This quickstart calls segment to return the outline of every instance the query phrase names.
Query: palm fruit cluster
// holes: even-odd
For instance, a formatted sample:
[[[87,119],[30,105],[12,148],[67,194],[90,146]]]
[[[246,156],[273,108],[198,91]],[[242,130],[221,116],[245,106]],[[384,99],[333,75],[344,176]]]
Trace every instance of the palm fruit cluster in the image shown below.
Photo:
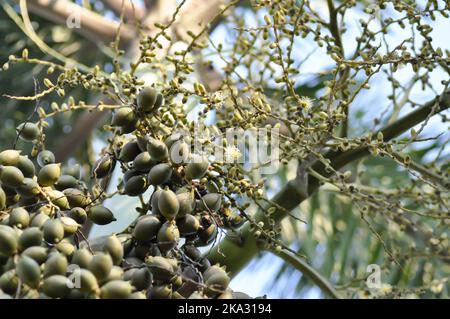
[[[44,149],[32,159],[16,150],[6,150],[0,153],[0,298],[120,298],[155,299],[186,298],[231,298],[248,297],[244,294],[233,292],[228,286],[230,278],[225,269],[217,265],[212,265],[199,249],[212,243],[224,225],[222,217],[226,205],[218,186],[207,179],[212,174],[209,159],[199,154],[193,154],[187,137],[177,134],[165,136],[139,130],[139,120],[156,111],[163,103],[163,96],[151,87],[142,89],[135,106],[119,108],[113,115],[112,124],[118,136],[127,135],[126,142],[113,145],[112,149],[99,158],[92,168],[91,181],[96,181],[94,185],[83,180],[77,166],[65,167],[56,162],[52,152]],[[101,204],[102,198],[93,191],[98,182],[109,178],[117,167],[123,174],[118,187],[120,196],[141,196],[149,190],[152,196],[138,210],[140,216],[121,233],[87,241],[80,228],[88,222],[106,226],[116,220],[112,211]],[[33,134],[27,133],[27,140],[34,140]]]

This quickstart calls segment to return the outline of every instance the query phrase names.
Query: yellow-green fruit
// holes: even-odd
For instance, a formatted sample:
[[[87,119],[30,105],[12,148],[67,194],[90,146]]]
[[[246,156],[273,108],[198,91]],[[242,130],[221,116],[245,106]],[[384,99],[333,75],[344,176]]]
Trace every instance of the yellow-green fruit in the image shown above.
[[[179,204],[178,199],[175,193],[168,189],[165,189],[159,194],[158,199],[158,207],[160,214],[162,214],[166,219],[171,220],[175,219],[179,210]]]
[[[63,298],[69,294],[72,284],[72,282],[66,277],[62,275],[53,275],[44,279],[42,287],[42,291],[48,296],[52,298]]]
[[[171,299],[172,295],[172,289],[171,285],[163,285],[159,286],[153,286],[150,290],[150,299]]]
[[[29,247],[23,251],[21,255],[23,256],[27,256],[31,258],[36,261],[39,265],[43,263],[44,263],[48,256],[48,249],[44,247],[40,246],[31,246],[33,247]]]
[[[55,188],[60,191],[64,191],[66,189],[72,188],[76,188],[78,185],[79,181],[74,177],[70,175],[61,175],[55,184]]]
[[[77,223],[74,219],[71,218],[66,216],[63,216],[59,218],[63,226],[64,230],[64,235],[67,236],[73,235],[80,227],[81,225]]]
[[[175,275],[173,266],[169,259],[159,256],[148,256],[145,261],[155,280],[158,280],[165,281],[169,280]]]
[[[3,166],[1,167],[0,168],[0,181],[5,185],[11,187],[16,187],[20,186],[23,182],[25,177],[24,176],[22,172],[17,168],[13,166]]]
[[[49,219],[44,223],[43,228],[44,240],[50,243],[53,244],[60,242],[64,237],[64,227],[62,223],[59,219]]]
[[[0,225],[0,254],[6,255],[8,256],[12,255],[17,252],[18,244],[18,239],[16,234],[12,228],[8,226],[2,225]]]
[[[139,110],[143,112],[150,112],[154,110],[155,104],[157,100],[158,91],[150,86],[145,86],[139,93],[137,99],[137,105]]]
[[[9,166],[15,166],[19,163],[20,151],[14,150],[7,150],[0,152],[0,165]]]
[[[29,286],[36,289],[39,285],[41,275],[41,271],[39,265],[36,261],[31,258],[27,256],[21,256],[16,266],[16,271],[18,276],[22,282]]]
[[[138,156],[141,152],[141,151],[136,140],[133,140],[124,145],[122,149],[121,150],[119,157],[120,161],[125,162],[130,162],[134,160],[136,156]]]
[[[147,299],[147,298],[144,292],[138,291],[133,293],[129,296],[128,300],[129,299]]]
[[[76,165],[67,166],[63,167],[62,170],[62,174],[71,176],[78,180],[79,179],[81,178],[81,169],[79,164],[74,164]]]
[[[70,209],[69,201],[68,200],[66,196],[61,192],[56,190],[52,190],[47,193],[47,194],[53,204],[64,210],[66,210]]]
[[[208,273],[208,277],[204,278],[205,283],[208,287],[205,291],[206,294],[211,296],[214,295],[225,292],[227,288],[230,281],[230,277],[228,276],[224,270],[220,271],[215,271],[212,273]]]
[[[30,222],[30,216],[28,212],[28,211],[21,207],[18,207],[11,210],[9,217],[9,225],[11,226],[15,226],[19,228],[27,228]]]
[[[108,276],[113,266],[113,262],[111,257],[109,254],[103,253],[96,253],[98,254],[94,255],[90,262],[88,266],[88,268],[95,276],[99,281],[101,281],[105,280]]]
[[[156,97],[156,100],[154,104],[153,111],[157,110],[158,109],[163,105],[164,101],[164,96],[160,93],[158,93]]]
[[[199,208],[208,211],[217,211],[220,209],[221,205],[221,195],[217,193],[209,193],[211,194],[207,194],[200,199],[199,204]]]
[[[36,196],[40,193],[40,189],[39,185],[34,179],[30,178],[25,178],[20,186],[16,188],[17,193],[24,197],[29,198],[35,197]]]
[[[6,208],[6,195],[3,189],[0,186],[0,210],[2,210]]]
[[[80,248],[75,251],[72,257],[71,262],[71,263],[79,266],[82,268],[87,268],[93,257],[92,253],[86,248]]]
[[[105,225],[110,223],[114,221],[116,221],[116,219],[111,211],[107,208],[103,206],[99,205],[95,206],[93,206],[89,208],[87,212],[88,216],[89,219],[96,224],[101,225]]]
[[[81,207],[83,208],[87,206],[91,201],[88,195],[87,195],[82,191],[76,188],[68,188],[63,190],[63,193],[66,197],[69,203],[70,207]]]
[[[124,126],[132,124],[135,120],[135,116],[132,108],[130,107],[121,107],[114,112],[112,119],[111,125],[114,126]]]
[[[72,218],[78,223],[83,226],[87,219],[87,214],[85,210],[83,208],[79,207],[74,207],[68,212],[67,216]]]
[[[131,295],[133,288],[130,283],[125,281],[119,280],[114,280],[107,283],[101,287],[101,298],[104,299],[126,299]]]
[[[150,154],[151,158],[157,161],[161,161],[167,159],[169,155],[168,149],[165,143],[159,140],[153,138],[149,138],[148,140],[147,147],[147,152]]]
[[[43,238],[43,234],[41,230],[39,228],[35,227],[30,227],[26,229],[20,235],[18,239],[18,247],[20,251],[22,251],[29,247],[36,246],[40,246],[42,242]]]
[[[36,139],[40,136],[40,130],[37,124],[35,123],[30,122],[26,122],[18,125],[16,129],[17,132],[22,139],[28,141],[32,141]]]
[[[144,267],[144,268],[137,269],[132,273],[131,278],[131,283],[136,289],[137,290],[144,290],[149,288],[152,282],[152,275],[148,268]]]
[[[182,236],[187,236],[195,234],[199,230],[200,226],[200,221],[194,216],[190,214],[188,214],[176,220],[176,223],[178,228],[181,235]]]
[[[64,239],[62,240],[53,247],[59,252],[66,256],[68,258],[70,258],[73,254],[76,248],[75,247],[68,239]]]
[[[7,271],[0,276],[0,289],[9,294],[16,294],[19,283],[19,279],[16,274],[16,270],[14,269],[10,269],[12,270]]]
[[[177,218],[183,217],[184,216],[193,212],[196,204],[195,199],[192,193],[188,191],[189,192],[183,192],[176,195],[180,206],[177,216]]]
[[[158,206],[158,203],[159,197],[162,192],[162,190],[158,187],[157,187],[152,194],[150,202],[151,202],[151,210],[154,215],[159,215],[160,213]]]
[[[165,183],[168,182],[172,174],[172,169],[170,165],[165,163],[155,165],[153,168],[152,167],[148,175],[148,180],[149,184],[154,185],[160,185]]]
[[[44,224],[50,217],[46,214],[43,212],[39,212],[41,213],[34,214],[31,220],[31,222],[30,226],[40,228],[42,228]]]
[[[30,178],[34,177],[35,173],[35,168],[34,163],[26,156],[21,156],[23,155],[19,156],[19,160],[17,164],[17,168],[19,168],[22,172],[25,177],[29,177]]]
[[[94,163],[92,170],[92,177],[95,178],[99,178],[97,179],[103,178],[109,175],[112,171],[115,165],[114,159],[110,156],[108,155],[104,155]]]
[[[64,254],[58,253],[52,253],[48,258],[45,263],[44,266],[44,277],[47,277],[55,275],[65,275],[67,271],[68,267],[68,263],[67,259]]]
[[[138,196],[142,194],[148,189],[149,185],[147,181],[147,178],[143,175],[138,175],[130,178],[125,182],[124,189],[124,193],[129,196]]]
[[[156,236],[158,231],[161,226],[161,222],[156,216],[152,215],[145,215],[138,220],[134,228],[133,232],[133,236],[136,240],[143,241],[148,241],[152,239]]]
[[[51,163],[53,164],[48,164],[41,168],[38,174],[38,176],[37,180],[40,185],[45,186],[51,186],[55,184],[58,180],[61,174],[61,170],[60,168],[61,164],[57,164]]]
[[[111,256],[114,265],[120,265],[122,262],[124,255],[124,250],[121,242],[117,237],[116,235],[112,235],[107,238],[104,249]]]
[[[79,279],[79,285],[80,285],[79,289],[84,292],[92,293],[98,291],[99,289],[98,282],[95,276],[91,271],[86,269],[79,268],[74,270],[72,274],[72,278]],[[76,280],[75,283],[77,283]]]
[[[163,252],[166,252],[176,247],[177,244],[180,238],[180,234],[178,229],[175,223],[173,222],[167,222],[163,224],[158,232],[157,237],[158,248]]]
[[[145,151],[136,156],[133,161],[133,168],[136,170],[145,172],[150,170],[155,163],[154,162],[151,157],[149,153]]]
[[[37,161],[40,167],[43,167],[49,164],[55,163],[55,157],[53,153],[51,151],[47,150],[44,150],[40,152],[37,157]]]
[[[119,266],[113,266],[107,278],[100,283],[103,284],[110,281],[117,280],[123,280],[124,273],[123,269]]]
[[[189,180],[202,178],[206,173],[208,169],[209,165],[209,163],[206,157],[198,155],[193,155],[191,160],[190,162],[186,167],[186,178]]]

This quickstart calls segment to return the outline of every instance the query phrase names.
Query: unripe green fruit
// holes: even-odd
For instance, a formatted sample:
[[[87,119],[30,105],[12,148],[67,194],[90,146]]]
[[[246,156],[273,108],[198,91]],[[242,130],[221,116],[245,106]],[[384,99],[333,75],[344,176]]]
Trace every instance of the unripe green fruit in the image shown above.
[[[11,294],[16,294],[19,283],[19,279],[17,275],[16,274],[16,270],[14,269],[10,269],[12,270],[7,271],[0,276],[0,289],[6,293]]]
[[[168,149],[166,145],[161,141],[153,138],[149,138],[148,140],[147,147],[147,152],[150,154],[151,158],[157,161],[161,161],[167,159],[169,155]]]
[[[180,206],[177,216],[177,218],[179,218],[191,213],[194,211],[196,204],[195,199],[192,193],[188,191],[189,192],[186,192],[180,193],[176,195]]]
[[[114,280],[107,283],[101,287],[101,298],[104,299],[126,299],[131,295],[133,288],[130,283],[125,281],[119,280]]]
[[[182,236],[186,236],[196,234],[200,227],[200,223],[198,219],[194,216],[190,214],[188,214],[176,220],[176,223],[178,228],[181,235]]]
[[[68,278],[62,275],[53,275],[46,278],[45,278],[43,282],[42,291],[47,295],[52,298],[63,298],[69,294],[71,288],[70,288],[72,284]]]
[[[158,198],[158,207],[159,211],[166,219],[171,220],[175,219],[179,210],[179,204],[178,199],[174,192],[168,189],[164,189],[160,194]]]
[[[120,265],[122,262],[124,255],[124,250],[121,242],[116,235],[112,235],[107,238],[104,249],[111,257],[114,265]]]
[[[152,159],[149,153],[145,151],[136,156],[133,162],[133,167],[135,170],[142,171],[148,171],[152,168],[155,163]]]
[[[138,291],[133,293],[129,296],[128,300],[129,299],[147,299],[147,298],[144,292]]]
[[[198,235],[198,241],[196,242],[197,246],[205,246],[209,244],[216,238],[217,234],[217,227],[215,224],[211,224],[211,225],[204,229],[199,230]]]
[[[89,197],[82,191],[76,188],[68,188],[63,191],[63,193],[66,197],[69,203],[70,207],[81,207],[83,208],[87,206],[91,201]]]
[[[103,178],[109,175],[112,171],[115,165],[115,161],[112,157],[108,155],[104,155],[94,163],[92,170],[92,177],[98,179]]]
[[[180,234],[178,229],[175,223],[171,222],[167,222],[163,224],[158,232],[157,237],[158,248],[163,252],[166,252],[174,248],[177,244],[180,238]]]
[[[61,164],[56,164],[52,163],[54,164],[48,164],[42,167],[38,174],[38,176],[37,180],[40,185],[45,186],[51,186],[55,184],[58,180],[61,174],[61,170],[60,168]]]
[[[169,259],[159,256],[148,256],[145,261],[155,280],[166,281],[170,280],[174,275],[174,268],[172,264],[169,260]]]
[[[39,228],[35,227],[30,227],[26,229],[25,229],[19,237],[18,240],[18,246],[20,251],[22,251],[29,247],[36,246],[40,246],[42,242],[43,238],[43,234],[41,230]]]
[[[131,283],[136,289],[137,290],[144,290],[149,288],[152,282],[152,275],[150,271],[145,267],[146,268],[135,269],[135,270],[132,274],[131,279]]]
[[[89,219],[96,224],[101,225],[105,225],[110,223],[114,221],[116,221],[116,219],[111,211],[107,208],[103,206],[99,205],[95,206],[93,206],[89,208],[87,212],[88,216]]]
[[[154,110],[157,99],[158,91],[150,86],[145,86],[139,93],[137,99],[137,105],[139,110],[143,112],[150,112]]]
[[[60,191],[64,191],[66,189],[71,188],[75,188],[78,186],[78,182],[79,182],[76,178],[70,175],[61,175],[55,184],[55,188]]]
[[[50,217],[46,214],[42,212],[36,214],[32,217],[30,226],[40,228],[42,228],[44,224],[49,218]]]
[[[2,210],[6,208],[6,195],[3,189],[3,188],[0,187],[0,210]]]
[[[154,104],[153,111],[158,110],[164,103],[164,96],[160,93],[158,93],[156,97],[156,100]]]
[[[152,215],[145,215],[138,220],[134,228],[133,232],[133,236],[136,240],[143,241],[148,241],[152,239],[156,236],[158,231],[161,226],[161,222],[156,216]]]
[[[88,266],[88,268],[95,276],[99,281],[101,281],[105,280],[108,276],[113,266],[113,262],[111,257],[109,254],[103,253],[96,253],[98,254],[94,255],[90,262]]]
[[[67,216],[70,217],[75,220],[78,224],[82,225],[86,222],[87,218],[87,214],[85,210],[83,208],[79,207],[74,207],[68,212]]]
[[[199,204],[199,208],[203,210],[216,212],[220,209],[221,205],[221,200],[222,196],[220,194],[216,193],[209,193],[211,194],[207,194],[200,199]]]
[[[75,164],[75,165],[68,166],[64,166],[62,169],[62,174],[65,175],[69,175],[73,177],[78,180],[79,179],[81,178],[81,169],[79,164]]]
[[[41,167],[43,167],[49,164],[55,163],[56,160],[54,155],[51,151],[47,150],[43,150],[38,154],[37,159],[38,165]]]
[[[171,285],[163,285],[159,286],[153,286],[150,290],[150,299],[171,299],[172,297],[172,289]]]
[[[48,256],[48,252],[47,248],[40,246],[31,246],[33,247],[29,247],[23,251],[21,255],[23,256],[27,256],[31,258],[36,261],[39,265],[43,263],[44,263]]]
[[[134,160],[136,156],[140,154],[142,152],[141,151],[138,145],[137,141],[133,140],[124,145],[120,152],[119,159],[123,162],[130,162]]]
[[[59,219],[49,219],[44,223],[43,228],[44,240],[50,243],[53,244],[60,242],[64,237],[64,227],[62,223]]]
[[[76,264],[82,268],[87,268],[93,257],[92,253],[86,248],[80,248],[75,251],[72,257],[71,262],[72,264]]]
[[[142,175],[137,175],[139,176],[134,176],[127,180],[124,186],[124,193],[129,196],[138,196],[142,194],[147,190],[149,186],[146,177]]]
[[[186,178],[189,180],[202,178],[206,173],[208,169],[209,165],[209,163],[206,157],[198,155],[193,155],[193,156],[190,162],[186,167]]]
[[[40,188],[38,183],[34,180],[30,178],[25,178],[20,186],[16,188],[17,193],[24,197],[29,198],[37,196],[40,192]]]
[[[68,239],[64,239],[62,240],[53,247],[57,250],[56,251],[64,255],[68,258],[70,259],[73,254],[74,253],[76,248],[75,247]]]
[[[146,152],[147,150],[148,136],[146,136],[136,135],[136,141],[141,152]]]
[[[20,151],[14,150],[5,150],[1,152],[0,153],[0,165],[7,166],[15,166],[19,163]]]
[[[64,235],[67,236],[73,235],[80,227],[80,226],[75,220],[71,218],[66,216],[63,216],[59,218],[63,226],[64,230]]]
[[[40,280],[41,272],[39,265],[36,261],[29,257],[25,256],[21,256],[16,266],[17,274],[21,281],[27,285],[33,288],[38,288]]]
[[[172,169],[170,165],[165,163],[155,165],[153,168],[152,167],[148,175],[148,180],[149,184],[154,185],[161,185],[169,181],[170,178],[172,174]]]
[[[9,225],[11,226],[15,226],[19,228],[27,228],[30,222],[30,217],[28,211],[23,208],[19,207],[12,209],[9,216]]]
[[[0,225],[0,254],[9,256],[12,255],[17,252],[18,245],[18,241],[17,236],[13,229],[12,228],[8,226]]]
[[[140,122],[138,118],[134,118],[136,119],[132,122],[126,125],[122,126],[120,126],[120,133],[121,135],[131,133],[135,131],[136,129],[140,124]]]
[[[67,271],[68,267],[68,263],[67,259],[64,254],[58,253],[52,253],[48,258],[45,263],[44,268],[44,277],[47,277],[57,275],[65,275]]]
[[[49,197],[53,204],[64,210],[66,210],[70,209],[70,205],[68,200],[66,196],[61,192],[56,190],[52,190],[47,193]]]
[[[23,182],[24,178],[25,178],[22,172],[17,168],[13,166],[2,166],[4,167],[0,167],[0,181],[5,185],[11,187],[16,187],[20,186]]]
[[[79,278],[79,282],[80,286],[79,289],[84,292],[92,293],[98,291],[99,289],[98,283],[96,278],[94,274],[89,270],[85,269],[75,269],[72,275],[74,279],[75,278]]]
[[[206,294],[210,296],[216,295],[226,290],[230,281],[230,278],[223,269],[217,266],[211,266],[203,275],[204,282],[209,287],[205,291]]]
[[[114,126],[124,126],[129,125],[135,121],[135,116],[132,108],[130,107],[121,107],[114,112],[112,119],[111,125]]]
[[[113,266],[107,278],[101,282],[101,284],[105,284],[104,283],[116,280],[123,280],[124,273],[123,269],[119,266]]]
[[[23,140],[30,141],[36,140],[40,135],[40,130],[37,124],[29,122],[24,122],[26,123],[22,123],[17,126],[16,130],[19,135]]]
[[[183,250],[188,257],[195,261],[198,261],[202,256],[202,254],[200,250],[192,244],[187,244],[183,245]]]
[[[160,215],[160,212],[158,207],[158,203],[159,197],[162,192],[162,191],[158,186],[154,191],[151,197],[151,210],[154,215]]]
[[[26,156],[21,156],[23,155],[19,156],[19,160],[17,164],[17,168],[19,168],[25,177],[31,178],[34,177],[35,173],[35,168],[34,163]]]

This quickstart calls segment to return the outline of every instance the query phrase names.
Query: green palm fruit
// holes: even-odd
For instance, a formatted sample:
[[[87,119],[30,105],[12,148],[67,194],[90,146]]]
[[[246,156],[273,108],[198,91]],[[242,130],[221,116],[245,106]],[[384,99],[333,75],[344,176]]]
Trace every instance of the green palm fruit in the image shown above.
[[[49,164],[55,163],[56,160],[54,155],[51,151],[47,150],[44,150],[40,152],[37,157],[37,162],[40,167],[43,167]]]
[[[40,185],[43,186],[51,186],[55,184],[58,180],[61,174],[61,164],[57,164],[53,163],[52,164],[48,164],[42,167],[39,172],[37,180]]]
[[[223,293],[218,296],[217,295],[217,299],[223,300],[224,299],[234,299],[233,292],[230,288],[227,288]]]
[[[132,122],[126,125],[122,126],[120,126],[120,133],[121,135],[131,133],[135,131],[136,129],[140,124],[140,122],[138,118],[134,118],[136,119]]]
[[[31,258],[36,261],[39,265],[43,263],[44,263],[48,256],[48,249],[44,247],[40,246],[31,246],[33,247],[29,247],[23,251],[21,255],[23,256],[27,256]]]
[[[165,163],[155,165],[153,168],[152,167],[148,175],[148,181],[150,185],[161,185],[169,181],[170,178],[172,174],[172,169],[170,165]]]
[[[18,240],[17,235],[11,227],[3,225],[0,225],[0,254],[9,256],[14,254],[17,252],[18,244]]]
[[[64,298],[69,294],[71,285],[72,284],[68,278],[62,275],[57,274],[48,277],[44,279],[42,287],[42,291],[48,296],[52,298]]]
[[[139,218],[133,230],[133,236],[136,240],[143,241],[148,241],[152,239],[156,236],[158,231],[161,226],[161,222],[156,216],[152,215],[146,215]]]
[[[76,248],[75,247],[68,239],[64,239],[62,240],[53,247],[57,250],[56,251],[64,255],[68,258],[72,258],[71,257],[75,251]]]
[[[105,284],[104,283],[116,280],[123,280],[124,273],[123,269],[119,266],[113,266],[107,278],[101,282],[101,284]]]
[[[147,150],[148,136],[144,135],[146,136],[137,135],[136,137],[136,141],[141,152],[146,152]]]
[[[157,161],[162,161],[168,158],[169,154],[168,149],[165,143],[159,140],[150,137],[148,140],[147,147],[147,152],[150,154],[151,158]]]
[[[167,281],[171,279],[175,274],[174,272],[175,270],[173,265],[168,258],[163,257],[159,256],[150,256],[146,258],[145,262],[148,268],[151,272],[155,280],[162,281]]]
[[[35,168],[34,163],[26,156],[21,156],[23,155],[19,156],[19,160],[17,164],[17,168],[19,168],[25,177],[31,178],[34,177],[35,173]]]
[[[50,254],[44,265],[44,277],[48,277],[56,275],[65,275],[67,272],[68,266],[68,262],[66,256],[58,252],[59,253],[54,253]]]
[[[184,245],[183,246],[183,250],[188,257],[193,260],[196,261],[200,260],[202,256],[202,254],[200,250],[192,244],[186,244]]]
[[[23,228],[27,228],[30,222],[30,216],[27,210],[21,207],[18,207],[11,210],[9,217],[9,225],[11,226],[15,226],[22,229]]]
[[[6,293],[11,294],[16,294],[19,283],[19,279],[14,268],[3,273],[0,277],[0,289]]]
[[[66,216],[63,216],[59,218],[63,226],[64,230],[64,235],[67,236],[73,235],[80,227],[81,225],[77,223],[74,219],[71,218]]]
[[[183,192],[176,195],[180,206],[177,216],[177,218],[179,218],[191,213],[194,211],[196,204],[194,196],[191,192],[187,191],[188,192]]]
[[[170,150],[172,146],[176,143],[184,140],[184,135],[179,132],[175,132],[177,133],[173,133],[167,137],[164,141],[164,142],[169,150]]]
[[[133,162],[133,167],[135,170],[147,172],[148,171],[152,168],[155,163],[148,152],[145,151],[136,156]]]
[[[37,288],[39,285],[41,275],[41,271],[39,265],[36,261],[31,258],[27,256],[21,256],[16,266],[17,274],[21,281],[27,285],[33,288]]]
[[[75,251],[71,259],[71,263],[77,265],[82,268],[87,268],[93,257],[92,253],[86,248],[80,248],[76,250]]]
[[[163,252],[167,252],[176,247],[180,238],[180,234],[178,229],[175,223],[173,222],[167,222],[163,224],[158,232],[157,237],[158,248]]]
[[[131,295],[133,288],[130,283],[125,281],[119,280],[114,280],[107,283],[101,287],[101,298],[104,299],[126,299]]]
[[[42,228],[44,224],[50,217],[46,214],[42,212],[34,214],[31,220],[30,226],[40,228]]]
[[[69,188],[75,188],[78,186],[78,182],[79,182],[76,178],[70,175],[61,175],[55,184],[56,185],[54,185],[57,190],[62,191]]]
[[[164,96],[160,93],[158,93],[156,97],[156,100],[154,104],[153,111],[155,111],[159,109],[164,103]]]
[[[205,291],[206,294],[210,296],[216,295],[225,291],[227,288],[230,281],[230,278],[225,271],[225,270],[217,266],[212,266],[204,272],[203,277],[205,284],[209,287]]]
[[[159,197],[162,192],[162,191],[158,186],[154,191],[151,197],[151,210],[154,215],[160,215],[160,212],[158,207],[158,203]]]
[[[6,208],[6,195],[2,187],[0,187],[0,211]]]
[[[68,200],[66,196],[61,192],[56,190],[52,190],[47,192],[48,197],[49,197],[53,204],[64,210],[66,210],[70,209],[70,205]]]
[[[146,267],[144,268],[139,268],[134,271],[131,276],[131,285],[135,287],[137,291],[138,290],[144,290],[149,288],[152,282],[152,275],[150,271]]]
[[[169,150],[169,156],[172,163],[177,164],[187,163],[189,159],[190,155],[190,148],[188,144],[182,141],[180,141],[174,143]]]
[[[226,272],[225,269],[217,264],[209,267],[203,272],[203,277],[204,281],[206,281],[212,276],[218,274],[225,274],[226,276]]]
[[[0,165],[7,166],[14,166],[18,165],[21,151],[13,150],[5,150],[1,152],[0,153]]]
[[[74,270],[72,274],[72,278],[75,278],[75,284],[77,284],[77,278],[79,281],[79,287],[78,287],[81,291],[89,293],[94,293],[98,291],[99,289],[98,282],[95,276],[90,270],[86,269],[79,268]]]
[[[27,141],[31,141],[35,140],[40,136],[41,132],[37,124],[35,123],[29,122],[26,122],[19,124],[16,129],[16,131],[23,140]]]
[[[147,298],[144,292],[140,291],[138,291],[133,293],[127,298],[130,299],[147,299]]]
[[[87,195],[82,191],[76,188],[66,188],[68,189],[64,189],[62,193],[64,194],[67,199],[70,206],[70,207],[74,208],[75,207],[79,207],[83,208],[90,204],[91,201],[88,195]]]
[[[114,126],[124,126],[129,125],[135,121],[135,117],[133,109],[130,107],[122,107],[118,109],[113,113],[113,115],[111,125]]]
[[[23,182],[24,178],[25,178],[22,172],[17,168],[13,166],[0,166],[0,181],[5,185],[11,187],[16,187],[20,186]]]
[[[206,228],[199,230],[198,235],[198,241],[196,242],[198,246],[205,246],[209,244],[216,238],[217,234],[217,226],[214,224],[212,224]]]
[[[73,207],[67,214],[67,216],[70,217],[75,220],[78,224],[83,225],[84,225],[87,219],[87,215],[86,210],[80,207]]]
[[[125,162],[130,162],[134,160],[136,156],[140,154],[142,152],[141,151],[136,140],[132,140],[123,146],[123,148],[121,149],[119,157],[120,161]]]
[[[200,221],[194,216],[190,214],[186,214],[186,215],[176,220],[176,224],[178,228],[181,235],[182,236],[188,236],[197,233],[200,228]]]
[[[124,184],[125,183],[131,178],[135,176],[137,176],[141,174],[141,173],[136,170],[132,169],[128,169],[123,175],[123,176],[122,180]]]
[[[93,206],[88,209],[87,214],[89,219],[96,224],[101,225],[105,225],[110,223],[116,221],[116,219],[111,211],[107,208],[103,206],[99,205],[95,206]]]
[[[36,197],[40,192],[40,188],[38,182],[31,178],[24,178],[24,179],[21,185],[16,188],[17,193],[26,198]]]
[[[99,281],[101,281],[105,280],[108,276],[113,266],[113,262],[111,257],[110,255],[105,253],[100,252],[93,256],[88,266],[88,268],[95,276]]]
[[[108,155],[104,155],[94,163],[92,170],[92,178],[96,178],[98,179],[103,178],[107,176],[111,173],[114,168],[115,164],[115,160],[110,156]]]
[[[166,219],[171,220],[175,219],[179,210],[179,204],[178,199],[174,192],[168,189],[164,189],[166,190],[162,190],[162,191],[158,197],[158,207],[159,211]]]
[[[62,223],[59,219],[49,219],[44,223],[43,228],[43,233],[45,241],[50,242],[48,243],[54,244],[60,242],[64,237],[64,227]]]
[[[150,289],[150,299],[171,299],[172,297],[172,287],[169,283],[168,285],[154,286]]]
[[[109,253],[113,261],[114,266],[115,265],[120,265],[122,262],[124,255],[124,250],[121,242],[116,235],[112,235],[107,238],[104,248],[105,252]]]
[[[203,293],[196,291],[194,291],[189,297],[188,299],[207,299],[207,298]]]
[[[202,178],[206,173],[208,169],[209,165],[209,163],[206,157],[195,154],[191,157],[191,161],[187,164],[186,169],[186,178],[189,180]]]
[[[148,86],[145,86],[139,93],[137,99],[137,104],[139,111],[144,112],[150,112],[154,110],[155,108],[155,104],[157,100],[158,91],[152,87]]]
[[[41,230],[39,228],[35,227],[30,227],[26,229],[20,235],[18,239],[18,245],[19,251],[22,251],[29,247],[36,246],[40,246],[42,242],[43,238],[43,234]]]
[[[147,190],[149,186],[147,180],[147,178],[143,175],[139,175],[129,178],[126,182],[124,186],[124,193],[129,196],[138,196],[142,194]]]
[[[199,203],[199,208],[203,210],[216,212],[220,209],[221,205],[221,200],[222,196],[220,194],[216,193],[205,194],[200,200]]]

